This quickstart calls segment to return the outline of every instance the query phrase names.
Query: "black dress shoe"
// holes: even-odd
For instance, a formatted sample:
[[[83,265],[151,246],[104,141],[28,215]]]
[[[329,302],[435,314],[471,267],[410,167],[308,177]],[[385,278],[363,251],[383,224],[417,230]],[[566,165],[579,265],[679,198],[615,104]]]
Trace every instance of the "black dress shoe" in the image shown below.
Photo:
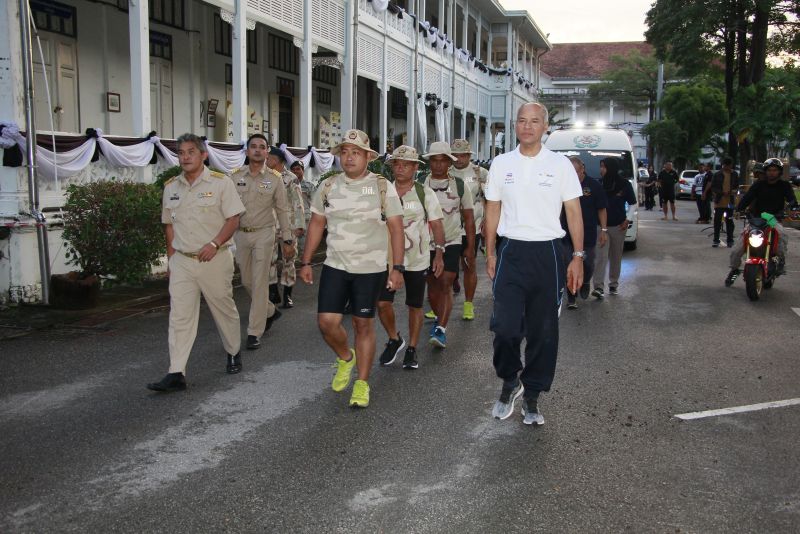
[[[187,386],[184,375],[181,373],[168,373],[160,382],[147,384],[147,388],[154,391],[163,392],[172,392],[185,390]]]
[[[227,359],[227,363],[226,372],[229,374],[234,374],[238,373],[242,370],[242,366],[240,352],[235,355],[228,355]]]
[[[268,318],[267,321],[266,325],[265,332],[269,330],[274,322],[278,320],[282,315],[280,311],[276,309],[274,315]]]
[[[247,337],[246,344],[246,348],[249,350],[254,350],[260,348],[261,344],[260,339],[256,336],[248,335]]]

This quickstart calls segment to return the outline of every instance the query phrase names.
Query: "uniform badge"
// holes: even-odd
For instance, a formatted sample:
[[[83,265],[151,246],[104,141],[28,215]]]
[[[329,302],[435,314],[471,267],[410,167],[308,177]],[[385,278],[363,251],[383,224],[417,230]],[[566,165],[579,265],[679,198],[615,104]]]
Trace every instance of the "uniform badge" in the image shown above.
[[[214,193],[209,191],[207,192],[201,192],[197,194],[198,198],[209,198],[213,197]]]
[[[174,193],[169,199],[169,200],[174,201],[174,200],[178,200],[180,199],[177,193]]]

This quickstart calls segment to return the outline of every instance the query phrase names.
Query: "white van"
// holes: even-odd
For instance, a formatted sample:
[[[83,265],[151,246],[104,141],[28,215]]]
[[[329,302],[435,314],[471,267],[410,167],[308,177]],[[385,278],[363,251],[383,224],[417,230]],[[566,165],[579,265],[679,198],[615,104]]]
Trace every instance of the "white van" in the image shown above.
[[[624,130],[605,127],[601,128],[583,127],[585,128],[567,128],[554,131],[548,136],[544,143],[548,149],[566,156],[578,156],[585,163],[587,176],[600,179],[600,161],[606,158],[613,157],[618,159],[621,174],[630,181],[637,199],[636,205],[628,206],[627,217],[630,222],[626,235],[625,244],[626,250],[634,250],[637,244],[638,228],[638,187],[636,181],[636,175],[637,165],[630,139]]]

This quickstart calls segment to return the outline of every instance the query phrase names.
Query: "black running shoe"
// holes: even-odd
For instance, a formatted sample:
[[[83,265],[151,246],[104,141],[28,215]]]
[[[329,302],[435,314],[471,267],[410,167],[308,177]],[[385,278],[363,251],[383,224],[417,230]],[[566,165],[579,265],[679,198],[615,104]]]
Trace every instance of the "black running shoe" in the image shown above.
[[[398,331],[398,339],[391,339],[387,342],[384,350],[379,359],[380,364],[386,366],[391,365],[396,359],[399,354],[406,346],[406,343]]]
[[[409,370],[413,370],[419,368],[418,362],[416,356],[416,351],[415,347],[408,347],[405,352],[403,363],[403,369]]]
[[[590,294],[590,284],[588,283],[584,283],[581,287],[579,291],[580,298],[584,300],[588,299],[588,298]]]
[[[740,274],[741,271],[737,268],[735,269],[731,269],[731,271],[730,271],[725,279],[725,286],[727,287],[731,287],[734,283]]]

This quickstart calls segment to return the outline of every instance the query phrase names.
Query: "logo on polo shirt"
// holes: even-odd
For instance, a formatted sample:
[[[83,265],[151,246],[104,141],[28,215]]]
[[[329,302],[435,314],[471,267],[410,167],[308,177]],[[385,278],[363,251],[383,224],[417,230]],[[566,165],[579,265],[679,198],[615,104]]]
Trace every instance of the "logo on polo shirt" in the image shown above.
[[[546,187],[552,187],[553,183],[554,175],[546,173],[539,173],[540,182],[539,180],[539,186]]]
[[[504,183],[507,184],[513,184],[514,182],[514,177],[512,172],[508,172],[505,176],[505,180]]]

